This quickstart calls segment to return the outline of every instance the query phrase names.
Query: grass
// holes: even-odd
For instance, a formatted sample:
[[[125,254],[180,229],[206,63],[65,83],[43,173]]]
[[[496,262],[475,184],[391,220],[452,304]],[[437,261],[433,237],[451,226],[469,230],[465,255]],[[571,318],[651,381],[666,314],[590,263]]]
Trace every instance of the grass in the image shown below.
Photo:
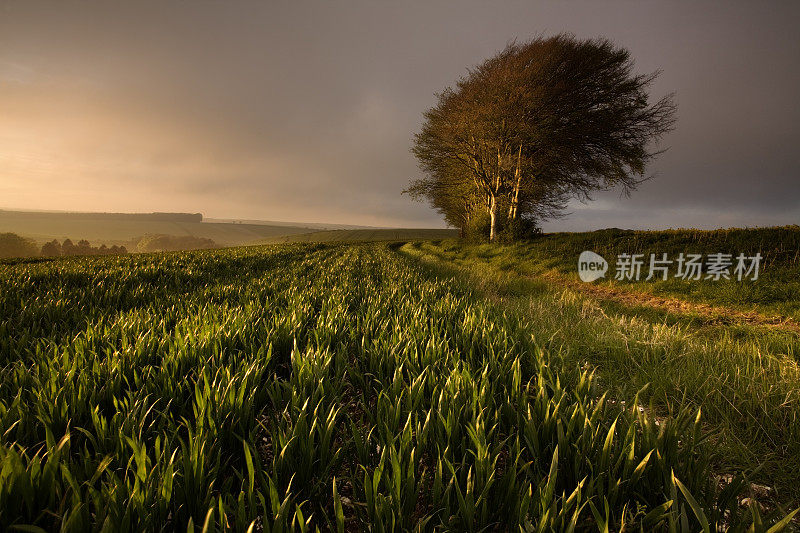
[[[658,309],[596,299],[561,283],[561,277],[547,275],[575,260],[586,242],[571,243],[587,235],[574,236],[551,236],[545,241],[506,247],[468,246],[449,241],[406,245],[403,252],[430,261],[454,275],[467,278],[508,311],[529,317],[529,328],[541,339],[546,339],[542,346],[570,364],[587,364],[596,369],[599,382],[616,398],[629,398],[644,386],[649,387],[643,397],[654,402],[657,411],[669,416],[687,407],[702,408],[707,431],[712,435],[712,461],[717,472],[756,471],[755,479],[778,490],[778,498],[792,503],[800,501],[798,486],[800,464],[800,369],[797,359],[798,334],[794,331],[744,324],[709,323],[702,315],[672,313]],[[717,303],[725,300],[726,285],[709,281],[694,297],[699,301]],[[777,259],[769,267],[787,275],[800,269],[793,261],[780,264]],[[556,258],[557,265],[538,265],[538,253]],[[765,310],[774,309],[779,303],[748,302],[752,306]],[[768,269],[758,282],[777,286]],[[616,285],[623,290],[634,290],[634,284]],[[798,302],[781,302],[785,310]],[[659,285],[651,283],[650,291]]]
[[[714,230],[625,231],[613,229],[582,233],[559,233],[545,234],[530,241],[508,246],[485,245],[461,246],[454,241],[444,244],[449,259],[463,260],[480,259],[501,269],[521,275],[539,275],[553,273],[577,280],[577,258],[583,250],[595,251],[609,261],[610,267],[606,277],[595,283],[661,296],[681,298],[691,302],[706,303],[741,310],[754,310],[771,315],[784,315],[800,322],[800,225],[771,228]],[[730,280],[684,280],[673,277],[677,266],[672,266],[670,280],[614,281],[614,262],[618,254],[645,254],[645,263],[651,253],[659,257],[666,252],[669,259],[676,260],[680,252],[708,254],[717,253],[731,253],[735,257],[740,253],[750,256],[760,253],[762,257],[758,282]],[[647,264],[644,265],[642,278],[646,277]]]
[[[397,250],[397,244],[295,244],[207,251],[63,259],[0,265],[0,528],[33,531],[292,530],[559,531],[632,528],[646,530],[710,530],[718,524],[734,530],[780,531],[792,516],[781,509],[764,514],[756,503],[739,505],[749,486],[745,475],[720,483],[706,424],[719,424],[715,410],[673,407],[667,417],[627,388],[607,380],[608,370],[600,363],[595,377],[591,363],[632,361],[618,346],[625,340],[644,357],[643,369],[667,362],[673,375],[681,374],[681,364],[667,360],[685,341],[666,328],[612,318],[604,325],[578,296],[555,293],[550,285],[530,279],[498,284],[487,274],[453,274],[452,266],[420,260],[423,245]],[[757,387],[740,382],[727,384],[760,417]],[[574,325],[581,343],[560,345]],[[601,326],[609,338],[590,342]],[[781,437],[780,429],[771,425],[765,431]],[[641,377],[640,370],[616,369]]]

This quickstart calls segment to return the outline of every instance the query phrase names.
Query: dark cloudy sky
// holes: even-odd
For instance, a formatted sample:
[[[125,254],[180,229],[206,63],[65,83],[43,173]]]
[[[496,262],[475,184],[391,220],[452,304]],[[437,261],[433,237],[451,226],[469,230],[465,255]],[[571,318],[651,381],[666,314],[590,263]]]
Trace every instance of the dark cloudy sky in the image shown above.
[[[323,2],[34,2],[0,2],[0,207],[116,211],[201,211],[205,216],[392,226],[441,226],[436,213],[399,193],[418,172],[409,148],[424,109],[434,104],[434,93],[511,40],[568,31],[580,37],[606,36],[631,50],[639,71],[664,70],[654,88],[655,97],[676,90],[679,108],[677,128],[663,143],[671,148],[650,169],[658,175],[625,200],[615,192],[600,194],[593,203],[574,205],[571,216],[545,228],[575,230],[602,227],[708,227],[797,223],[800,219],[800,2]]]

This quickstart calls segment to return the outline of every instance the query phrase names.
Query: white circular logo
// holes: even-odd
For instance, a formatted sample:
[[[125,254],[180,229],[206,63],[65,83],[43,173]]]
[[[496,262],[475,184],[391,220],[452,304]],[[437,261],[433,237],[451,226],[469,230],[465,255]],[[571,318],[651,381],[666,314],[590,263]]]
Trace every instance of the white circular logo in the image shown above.
[[[578,272],[580,279],[584,282],[591,282],[603,277],[604,277],[608,269],[608,263],[603,257],[591,251],[583,251],[578,258]]]

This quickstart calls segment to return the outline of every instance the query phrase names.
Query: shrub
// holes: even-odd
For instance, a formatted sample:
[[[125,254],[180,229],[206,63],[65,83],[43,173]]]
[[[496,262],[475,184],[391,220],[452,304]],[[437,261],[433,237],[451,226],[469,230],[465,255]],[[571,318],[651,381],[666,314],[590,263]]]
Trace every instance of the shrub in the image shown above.
[[[14,233],[0,233],[0,258],[23,257],[37,256],[39,251],[34,241],[20,236]]]

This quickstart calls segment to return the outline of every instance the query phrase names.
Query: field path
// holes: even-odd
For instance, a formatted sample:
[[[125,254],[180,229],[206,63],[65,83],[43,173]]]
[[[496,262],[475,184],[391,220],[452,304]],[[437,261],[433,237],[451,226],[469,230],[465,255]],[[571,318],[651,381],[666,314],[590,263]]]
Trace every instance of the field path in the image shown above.
[[[764,315],[755,311],[742,311],[729,308],[651,294],[622,288],[605,284],[585,283],[567,276],[550,272],[541,277],[600,300],[612,301],[629,306],[643,306],[666,311],[673,313],[687,315],[692,314],[701,316],[712,323],[731,325],[742,324],[760,326],[788,331],[800,334],[800,324],[788,317]]]

